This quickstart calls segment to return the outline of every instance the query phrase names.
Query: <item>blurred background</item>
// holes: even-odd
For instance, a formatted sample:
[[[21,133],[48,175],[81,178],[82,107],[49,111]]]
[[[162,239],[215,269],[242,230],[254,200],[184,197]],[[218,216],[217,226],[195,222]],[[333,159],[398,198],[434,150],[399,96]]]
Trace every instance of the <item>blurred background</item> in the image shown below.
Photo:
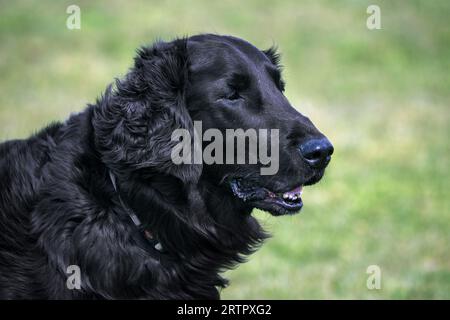
[[[319,185],[306,188],[303,197],[305,206],[300,215],[276,218],[261,212],[254,212],[273,236],[248,262],[226,273],[232,284],[222,294],[224,299],[322,299],[367,298],[371,299],[450,298],[450,199],[449,195],[450,133],[450,1],[381,1],[377,0],[315,1],[224,1],[51,1],[0,1],[0,141],[29,135],[53,120],[62,120],[94,101],[114,78],[124,75],[131,64],[136,48],[160,38],[166,40],[179,36],[207,33],[231,34],[245,39],[263,49],[276,43],[281,51],[287,88],[286,95],[301,112],[307,115],[332,141],[336,150],[326,176]],[[381,30],[367,30],[367,6],[374,3],[381,8]],[[75,4],[81,8],[81,30],[66,29],[67,6]],[[368,290],[366,269],[371,265],[380,266],[382,278],[380,290]]]

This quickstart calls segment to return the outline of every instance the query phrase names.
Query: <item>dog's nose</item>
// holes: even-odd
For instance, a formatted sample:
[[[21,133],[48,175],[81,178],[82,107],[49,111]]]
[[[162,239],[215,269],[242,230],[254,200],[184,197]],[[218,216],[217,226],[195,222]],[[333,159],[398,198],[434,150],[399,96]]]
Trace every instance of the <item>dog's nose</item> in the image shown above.
[[[319,139],[312,139],[307,141],[300,145],[299,149],[301,154],[304,159],[311,167],[316,168],[323,168],[329,163],[331,159],[331,155],[333,154],[334,150],[333,146],[328,139],[324,138]]]

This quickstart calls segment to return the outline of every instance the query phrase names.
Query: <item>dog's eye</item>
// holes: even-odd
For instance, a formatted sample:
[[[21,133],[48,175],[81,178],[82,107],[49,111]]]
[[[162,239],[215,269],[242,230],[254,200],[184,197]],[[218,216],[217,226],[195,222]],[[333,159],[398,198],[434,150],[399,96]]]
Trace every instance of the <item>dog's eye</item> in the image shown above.
[[[234,101],[240,99],[241,97],[237,91],[233,91],[233,92],[225,97],[225,99],[232,101]]]

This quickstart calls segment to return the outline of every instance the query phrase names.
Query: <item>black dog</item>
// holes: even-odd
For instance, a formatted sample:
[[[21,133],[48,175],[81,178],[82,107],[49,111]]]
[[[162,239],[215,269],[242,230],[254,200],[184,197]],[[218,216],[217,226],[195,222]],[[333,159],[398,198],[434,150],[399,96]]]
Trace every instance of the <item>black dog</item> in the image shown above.
[[[219,289],[228,283],[218,274],[238,263],[258,247],[267,236],[251,213],[255,207],[280,215],[298,212],[302,206],[301,187],[320,181],[334,148],[308,119],[294,109],[283,94],[284,87],[275,50],[261,51],[243,40],[228,36],[200,35],[167,43],[160,42],[140,50],[129,73],[93,105],[89,105],[84,112],[71,116],[66,122],[53,124],[26,140],[9,141],[0,145],[0,299],[135,299],[219,299]],[[170,138],[175,129],[183,128],[193,133],[194,120],[202,121],[204,130],[279,128],[279,172],[275,175],[260,175],[260,165],[216,164],[173,164],[171,151],[177,143]],[[68,286],[71,265],[78,265],[81,277],[80,288]]]

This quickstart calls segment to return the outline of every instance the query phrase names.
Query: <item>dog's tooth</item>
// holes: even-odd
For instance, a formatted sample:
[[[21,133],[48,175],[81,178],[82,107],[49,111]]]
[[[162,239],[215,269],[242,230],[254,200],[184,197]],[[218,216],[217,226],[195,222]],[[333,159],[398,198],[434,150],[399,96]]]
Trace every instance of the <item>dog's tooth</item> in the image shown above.
[[[289,197],[290,196],[286,193],[283,194],[283,199],[288,199]]]
[[[293,197],[293,200],[297,200],[297,196],[295,194]]]

